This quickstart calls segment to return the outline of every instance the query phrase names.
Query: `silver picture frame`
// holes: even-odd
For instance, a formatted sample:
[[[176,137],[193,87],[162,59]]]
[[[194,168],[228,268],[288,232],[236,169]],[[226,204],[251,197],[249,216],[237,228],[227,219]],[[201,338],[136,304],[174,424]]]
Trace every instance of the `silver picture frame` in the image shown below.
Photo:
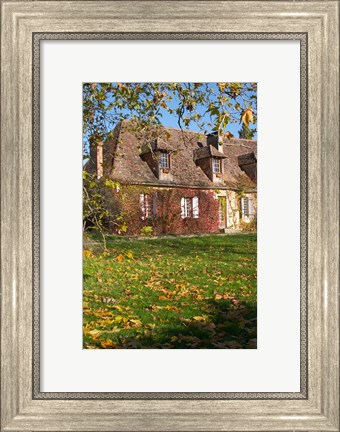
[[[1,88],[1,305],[1,430],[58,431],[181,430],[223,430],[246,431],[298,430],[339,431],[339,150],[339,21],[339,1],[133,1],[24,1],[2,1]],[[40,40],[55,40],[155,39],[246,40],[300,40],[300,120],[301,170],[300,201],[301,205],[300,320],[300,391],[295,393],[47,393],[40,392],[40,351],[39,218],[40,84]]]

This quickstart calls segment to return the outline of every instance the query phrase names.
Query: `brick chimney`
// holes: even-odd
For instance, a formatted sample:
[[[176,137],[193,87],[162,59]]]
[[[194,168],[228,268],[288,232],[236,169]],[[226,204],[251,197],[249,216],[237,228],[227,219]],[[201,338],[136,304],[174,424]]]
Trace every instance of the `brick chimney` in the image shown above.
[[[222,153],[223,153],[223,142],[222,138],[218,132],[214,132],[207,135],[207,145],[211,145],[215,147],[216,149]]]
[[[90,172],[95,173],[98,179],[102,177],[103,175],[103,143],[99,143],[97,144],[92,144],[90,148]]]

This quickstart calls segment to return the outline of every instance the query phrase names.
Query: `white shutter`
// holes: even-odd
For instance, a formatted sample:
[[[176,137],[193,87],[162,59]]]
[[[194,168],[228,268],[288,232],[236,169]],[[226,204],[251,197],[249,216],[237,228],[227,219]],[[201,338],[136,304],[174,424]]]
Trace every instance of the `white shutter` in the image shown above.
[[[184,218],[186,217],[186,203],[185,198],[181,198],[181,217]]]
[[[244,218],[244,206],[245,208],[244,203],[244,199],[242,196],[241,201],[241,217]]]
[[[249,198],[248,203],[249,201],[249,217],[253,217],[254,215],[254,205],[253,198]]]
[[[143,193],[141,194],[140,195],[140,203],[141,215],[141,219],[144,220],[145,218],[145,198]]]
[[[197,198],[196,196],[192,198],[193,217],[194,218],[198,218],[199,216],[199,205],[198,196]]]
[[[247,201],[248,199],[244,197],[242,197],[241,200],[241,207],[242,217],[243,219],[247,217]]]

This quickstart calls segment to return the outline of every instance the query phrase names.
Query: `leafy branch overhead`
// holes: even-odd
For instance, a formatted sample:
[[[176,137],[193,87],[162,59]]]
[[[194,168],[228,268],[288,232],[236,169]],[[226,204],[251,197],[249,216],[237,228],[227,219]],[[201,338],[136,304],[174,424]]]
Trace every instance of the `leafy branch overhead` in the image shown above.
[[[83,83],[83,123],[84,147],[88,148],[89,143],[98,143],[111,137],[112,130],[117,123],[124,119],[135,121],[141,131],[154,127],[160,126],[167,115],[176,118],[178,128],[187,129],[195,125],[204,133],[215,131],[222,133],[228,133],[228,127],[233,123],[244,123],[248,128],[250,123],[256,125],[257,102],[256,92],[258,87],[255,83],[115,83]]]

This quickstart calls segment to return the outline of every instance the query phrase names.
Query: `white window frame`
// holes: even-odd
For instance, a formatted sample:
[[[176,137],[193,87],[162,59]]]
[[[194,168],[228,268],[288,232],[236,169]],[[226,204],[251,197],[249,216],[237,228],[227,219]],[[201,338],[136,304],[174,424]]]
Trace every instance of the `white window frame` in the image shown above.
[[[182,219],[188,218],[192,218],[196,219],[199,218],[199,201],[197,196],[195,196],[191,198],[189,197],[182,197],[181,200],[181,215]]]
[[[214,174],[218,174],[222,173],[222,168],[221,159],[219,158],[214,157],[213,160],[213,172]],[[217,162],[217,166],[218,170],[216,170],[216,164]]]
[[[249,196],[246,196],[241,198],[241,215],[243,220],[251,220],[254,216],[255,212],[254,211],[254,201],[253,197]]]
[[[170,160],[169,153],[166,151],[161,151],[160,153],[160,157],[159,164],[161,169],[170,169]]]
[[[198,219],[199,217],[199,200],[197,196],[194,196],[192,199],[192,216],[194,219]]]
[[[151,196],[148,194],[141,193],[140,196],[140,207],[142,215],[141,218],[143,220],[147,219],[152,217],[152,207]]]

